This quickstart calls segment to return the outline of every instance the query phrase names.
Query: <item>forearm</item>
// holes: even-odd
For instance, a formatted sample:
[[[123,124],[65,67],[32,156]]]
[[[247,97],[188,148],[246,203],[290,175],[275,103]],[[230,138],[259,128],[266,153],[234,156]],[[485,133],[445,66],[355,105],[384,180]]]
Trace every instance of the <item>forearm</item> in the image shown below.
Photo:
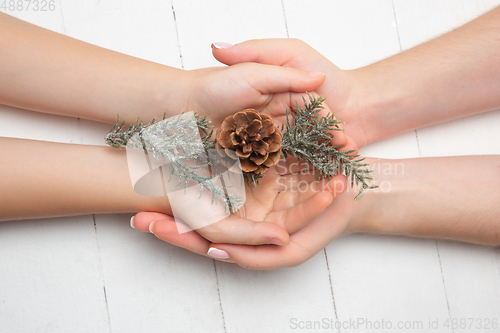
[[[109,147],[77,145],[7,138],[0,138],[0,153],[3,161],[0,165],[0,220],[9,220],[86,214],[149,211],[171,212],[167,197],[152,197],[140,196],[134,192],[129,177],[125,150],[117,150]]]
[[[399,160],[382,160],[378,162],[381,171],[376,174],[377,183],[382,186],[377,190],[367,192],[366,197],[355,204],[354,209],[355,213],[351,226],[352,230],[389,234],[452,239],[483,244],[500,245],[500,191],[498,187],[500,183],[500,155],[492,156],[469,156],[426,158]]]
[[[407,131],[456,118],[500,108],[500,32],[500,6],[492,11],[465,25],[435,39],[377,63],[350,72],[354,89],[352,93],[350,107],[359,110],[362,118],[362,125],[368,143]]]
[[[185,71],[154,63],[105,49],[38,27],[0,12],[0,103],[43,112],[72,116],[112,123],[116,121],[116,114],[128,122],[134,122],[138,116],[147,121],[166,112],[171,116],[184,111],[189,83],[190,74]]]

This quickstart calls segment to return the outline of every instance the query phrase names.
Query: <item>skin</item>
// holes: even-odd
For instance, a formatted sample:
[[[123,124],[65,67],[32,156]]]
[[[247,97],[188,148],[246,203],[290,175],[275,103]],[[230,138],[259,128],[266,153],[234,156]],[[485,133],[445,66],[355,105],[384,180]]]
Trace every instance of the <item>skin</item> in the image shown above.
[[[302,41],[285,39],[247,41],[232,47],[213,48],[213,54],[222,63],[233,65],[248,61],[324,72],[327,76],[324,84],[316,92],[326,97],[336,116],[344,120],[346,133],[361,147],[369,143],[421,127],[500,108],[500,6],[464,26],[421,45],[371,65],[351,71],[343,71]],[[144,231],[154,221],[152,230],[158,238],[201,254],[206,254],[210,246],[226,251],[230,261],[247,268],[266,269],[298,265],[311,257],[340,235],[355,232],[366,232],[452,239],[488,245],[500,245],[499,210],[497,204],[500,194],[492,185],[500,180],[500,161],[498,156],[474,156],[467,157],[425,158],[413,160],[381,161],[395,166],[402,162],[405,175],[375,175],[378,184],[386,182],[392,186],[389,192],[369,191],[361,201],[352,202],[352,191],[339,197],[317,218],[290,237],[290,245],[284,247],[211,244],[195,233],[179,235],[169,232],[171,225],[170,217],[141,213],[137,215],[136,227]]]
[[[499,208],[500,193],[494,185],[500,183],[500,156],[460,156],[448,157],[394,160],[367,159],[373,169],[383,170],[376,174],[377,184],[381,185],[380,189],[367,191],[362,200],[353,201],[357,192],[350,190],[333,200],[332,204],[317,218],[298,231],[291,234],[289,246],[280,247],[269,245],[253,246],[222,244],[213,244],[194,232],[179,234],[175,231],[171,216],[155,215],[152,230],[157,237],[177,246],[183,247],[205,256],[211,247],[226,251],[229,255],[228,261],[249,269],[269,269],[299,265],[319,252],[335,238],[350,233],[365,232],[422,237],[445,238],[487,245],[500,245]],[[135,218],[135,225],[138,230],[147,231],[151,222],[151,213],[138,213]],[[463,177],[470,174],[474,173],[474,177]]]
[[[195,111],[210,118],[216,126],[227,116],[247,108],[254,108],[273,117],[278,126],[284,119],[285,113],[305,91],[312,91],[324,82],[326,75],[297,69],[258,64],[243,64],[230,67],[214,68],[192,71],[184,71],[104,49],[33,25],[0,12],[0,103],[36,111],[83,118],[113,124],[117,114],[128,123],[136,122],[137,116],[147,122],[166,113],[168,117],[187,111]],[[166,197],[142,197],[133,192],[129,179],[125,152],[105,147],[64,144],[5,138],[0,138],[0,155],[6,163],[0,164],[0,171],[4,176],[0,181],[0,220],[10,220],[94,213],[153,211],[172,214],[169,203]],[[232,228],[222,233],[221,228],[226,222],[217,223],[198,230],[205,238],[220,242],[252,244],[288,244],[289,234],[280,225],[289,212],[297,218],[296,223],[301,226],[326,208],[334,196],[337,180],[341,185],[346,180],[339,176],[323,191],[291,200],[276,187],[268,186],[260,188],[267,196],[284,198],[272,201],[272,205],[262,205],[255,201],[249,201],[256,220],[231,217]],[[332,144],[341,145],[349,143],[344,133],[332,139]],[[270,172],[270,180],[288,176]],[[314,205],[299,206],[308,200],[313,200]]]

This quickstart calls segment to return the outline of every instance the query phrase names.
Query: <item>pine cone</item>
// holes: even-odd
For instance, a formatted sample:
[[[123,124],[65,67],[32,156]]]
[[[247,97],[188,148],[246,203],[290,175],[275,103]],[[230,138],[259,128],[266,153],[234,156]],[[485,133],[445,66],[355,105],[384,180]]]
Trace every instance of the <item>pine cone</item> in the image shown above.
[[[216,132],[216,147],[223,158],[228,156],[234,161],[239,157],[242,171],[247,173],[260,175],[265,173],[269,168],[277,164],[281,156],[281,149],[282,133],[274,124],[270,116],[261,114],[257,110],[251,109],[247,109],[226,118]]]

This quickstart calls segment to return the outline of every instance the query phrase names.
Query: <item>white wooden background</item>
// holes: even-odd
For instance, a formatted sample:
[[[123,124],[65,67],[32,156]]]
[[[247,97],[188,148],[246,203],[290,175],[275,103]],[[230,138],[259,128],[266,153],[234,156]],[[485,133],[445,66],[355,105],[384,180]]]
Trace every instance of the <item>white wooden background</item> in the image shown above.
[[[355,235],[338,239],[305,264],[295,268],[270,271],[248,271],[233,265],[217,262],[171,246],[129,227],[129,215],[91,215],[75,217],[0,223],[0,332],[268,332],[309,331],[296,328],[294,323],[326,319],[341,322],[345,327],[340,332],[381,332],[387,330],[362,327],[356,331],[349,323],[368,319],[375,326],[390,322],[396,332],[490,332],[499,330],[455,329],[443,327],[447,319],[475,318],[500,320],[500,250],[493,248],[443,241],[367,235]],[[220,41],[235,43],[246,39],[272,37],[294,37],[303,39],[342,68],[349,69],[368,64],[414,46],[464,23],[499,4],[500,0],[263,0],[241,1],[219,0],[159,0],[141,1],[57,0],[54,12],[7,12],[12,15],[47,28],[97,45],[171,66],[191,69],[218,64],[211,56],[210,43]],[[365,147],[362,155],[393,158],[473,154],[500,154],[500,115],[497,111],[415,131]],[[0,135],[72,143],[101,144],[110,126],[88,121],[41,114],[0,105]],[[416,327],[422,323],[423,329],[395,329],[398,322]],[[429,329],[429,322],[439,321],[439,329]],[[328,324],[321,332],[340,331]]]

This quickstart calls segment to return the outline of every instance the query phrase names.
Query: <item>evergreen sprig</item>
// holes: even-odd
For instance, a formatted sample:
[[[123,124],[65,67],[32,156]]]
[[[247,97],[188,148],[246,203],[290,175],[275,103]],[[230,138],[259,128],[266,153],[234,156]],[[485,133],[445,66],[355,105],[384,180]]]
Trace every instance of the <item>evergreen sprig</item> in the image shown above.
[[[177,134],[176,130],[184,128],[183,117],[178,117],[173,120],[167,120],[159,133],[149,133],[148,129],[157,122],[155,118],[148,124],[144,124],[139,119],[124,130],[125,121],[119,124],[119,117],[105,139],[107,144],[116,148],[124,148],[137,133],[140,142],[133,142],[134,148],[142,148],[146,153],[150,153],[157,158],[167,158],[170,163],[170,174],[179,177],[179,183],[187,187],[190,180],[197,180],[200,185],[200,197],[204,188],[211,192],[213,202],[219,195],[223,195],[226,211],[234,212],[243,204],[238,195],[228,194],[226,187],[215,186],[213,182],[219,175],[207,178],[201,177],[197,174],[197,170],[210,166],[211,162],[206,160],[207,153],[210,149],[214,149],[216,141],[212,139],[213,131],[210,119],[206,116],[201,117],[195,112],[196,125],[203,134],[201,146],[195,138],[193,131],[189,132],[183,131]],[[306,171],[310,166],[318,173],[318,177],[328,179],[340,173],[345,174],[351,187],[359,184],[360,188],[355,200],[361,199],[366,189],[372,189],[378,187],[370,185],[372,171],[367,168],[368,164],[362,163],[364,159],[357,154],[352,155],[356,150],[344,151],[338,151],[339,146],[332,146],[330,143],[335,131],[343,131],[339,126],[343,123],[331,114],[322,117],[319,112],[325,108],[321,105],[326,98],[313,96],[308,93],[309,103],[303,97],[304,107],[300,108],[297,103],[295,113],[286,112],[286,123],[280,127],[283,134],[282,145],[282,158],[286,158],[290,155],[306,162]],[[243,173],[248,185],[257,184],[262,175]],[[188,165],[185,160],[196,161],[196,165]],[[155,144],[147,146],[146,141]],[[169,136],[161,134],[169,132]],[[167,119],[164,113],[163,120]]]
[[[213,183],[222,175],[200,176],[198,170],[207,168],[211,165],[208,149],[215,149],[215,142],[212,138],[213,131],[211,123],[207,116],[202,117],[195,113],[196,126],[203,134],[201,141],[197,140],[198,133],[191,123],[192,118],[180,116],[168,120],[158,128],[150,127],[156,123],[155,117],[150,123],[144,125],[139,119],[123,131],[125,122],[119,125],[119,117],[105,139],[106,143],[112,147],[119,148],[129,147],[143,149],[145,153],[150,154],[157,160],[162,159],[163,164],[168,160],[170,176],[169,182],[173,176],[178,177],[178,184],[173,188],[176,189],[182,185],[186,191],[190,181],[195,180],[200,184],[200,198],[204,189],[209,190],[212,195],[212,203],[222,195],[226,212],[233,212],[239,209],[243,203],[239,195],[227,192],[228,188],[224,186],[218,186]],[[162,118],[166,121],[166,112]]]
[[[124,148],[132,137],[138,133],[156,123],[156,117],[149,123],[144,125],[142,121],[138,117],[135,123],[129,125],[128,129],[122,130],[125,124],[125,120],[119,125],[119,115],[117,115],[117,120],[105,138],[105,142],[110,146],[116,148]],[[210,119],[206,115],[202,117],[198,114],[194,112],[198,128],[203,132],[202,141],[206,150],[215,148],[215,140],[212,140],[213,131]],[[166,120],[166,111],[163,116],[162,120]]]
[[[283,124],[281,129],[283,134],[282,147],[282,157],[285,158],[290,155],[306,162],[306,168],[310,165],[317,171],[320,178],[325,177],[330,178],[340,172],[345,174],[352,188],[355,184],[360,186],[359,194],[355,197],[355,201],[359,199],[363,196],[365,189],[372,189],[378,187],[367,184],[373,179],[370,175],[372,171],[367,169],[368,164],[362,162],[365,158],[359,158],[359,155],[351,155],[356,150],[344,151],[338,151],[339,146],[334,146],[330,145],[330,141],[334,136],[333,132],[342,130],[339,125],[343,123],[330,113],[326,116],[320,116],[319,112],[325,108],[321,105],[326,98],[320,97],[315,97],[308,94],[309,100],[309,104],[303,97],[304,108],[300,108],[297,103],[295,113],[291,113],[292,121],[290,121],[289,112],[286,113],[286,124]]]

